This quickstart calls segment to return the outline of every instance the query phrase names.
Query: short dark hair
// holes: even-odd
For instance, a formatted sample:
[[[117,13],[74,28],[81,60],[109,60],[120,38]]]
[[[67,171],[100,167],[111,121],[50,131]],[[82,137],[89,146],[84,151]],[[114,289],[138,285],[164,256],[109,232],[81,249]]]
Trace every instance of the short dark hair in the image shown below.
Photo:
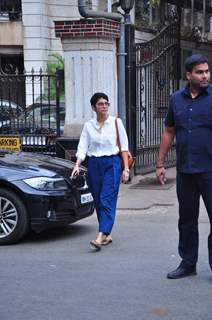
[[[94,107],[98,101],[98,100],[102,98],[108,101],[109,101],[109,100],[108,96],[104,93],[100,92],[96,92],[95,95],[94,93],[90,100],[91,106],[92,106]]]
[[[185,60],[185,66],[186,72],[192,72],[192,71],[194,67],[194,66],[205,63],[209,64],[208,63],[208,58],[206,56],[199,54],[194,54],[190,56]]]

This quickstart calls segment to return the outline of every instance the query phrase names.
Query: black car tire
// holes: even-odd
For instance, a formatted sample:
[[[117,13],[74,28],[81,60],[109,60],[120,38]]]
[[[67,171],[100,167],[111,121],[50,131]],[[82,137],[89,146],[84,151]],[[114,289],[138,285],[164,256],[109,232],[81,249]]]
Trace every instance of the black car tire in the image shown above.
[[[15,243],[22,239],[29,229],[29,217],[25,206],[23,202],[13,191],[2,188],[0,188],[0,245],[4,245],[11,244]]]

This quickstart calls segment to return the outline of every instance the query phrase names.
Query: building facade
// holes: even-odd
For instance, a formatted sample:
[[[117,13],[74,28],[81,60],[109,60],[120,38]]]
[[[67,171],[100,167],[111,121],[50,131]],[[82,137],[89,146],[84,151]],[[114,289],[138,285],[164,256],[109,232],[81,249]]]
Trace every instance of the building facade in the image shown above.
[[[62,49],[61,41],[55,37],[54,20],[63,20],[79,18],[79,14],[76,1],[72,0],[63,0],[59,1],[53,0],[0,0],[0,57],[1,68],[4,72],[5,67],[10,64],[18,68],[21,73],[24,67],[27,72],[31,72],[32,68],[37,71],[41,68],[45,70],[50,54],[57,52],[63,54]]]
[[[113,37],[111,32],[108,37],[101,36],[98,32],[92,36],[79,34],[75,36],[73,32],[69,33],[70,23],[85,19],[79,14],[79,0],[0,0],[0,68],[3,73],[12,73],[17,72],[21,73],[25,70],[30,73],[32,69],[37,73],[41,69],[45,70],[52,53],[59,53],[65,58],[66,114],[65,134],[75,138],[79,136],[83,124],[92,114],[89,104],[89,98],[94,91],[105,91],[111,99],[111,113],[115,115],[119,114],[118,105],[118,86],[120,81],[119,68],[119,41],[122,35]],[[147,42],[157,36],[164,26],[176,18],[176,9],[181,8],[179,20],[181,27],[181,60],[181,71],[185,58],[189,55],[196,52],[206,54],[211,60],[212,42],[212,0],[188,0],[184,1],[178,0],[161,0],[159,5],[151,5],[151,1],[143,0],[136,0],[131,15],[131,19],[136,28],[135,38],[136,42]],[[91,0],[85,2],[92,12],[121,12],[119,2],[115,0]],[[30,104],[31,89],[26,85],[26,105]],[[57,27],[58,35],[55,34],[55,20],[58,26],[61,21],[62,31]],[[183,70],[180,78],[184,80]]]

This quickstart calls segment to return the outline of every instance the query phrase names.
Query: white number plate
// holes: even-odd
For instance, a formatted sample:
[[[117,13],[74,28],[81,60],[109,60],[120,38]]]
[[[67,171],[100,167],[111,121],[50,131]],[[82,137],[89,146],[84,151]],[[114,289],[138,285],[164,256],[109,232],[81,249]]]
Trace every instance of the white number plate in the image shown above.
[[[81,204],[83,204],[88,203],[93,201],[93,197],[92,197],[91,193],[85,193],[87,194],[82,194],[81,197]]]

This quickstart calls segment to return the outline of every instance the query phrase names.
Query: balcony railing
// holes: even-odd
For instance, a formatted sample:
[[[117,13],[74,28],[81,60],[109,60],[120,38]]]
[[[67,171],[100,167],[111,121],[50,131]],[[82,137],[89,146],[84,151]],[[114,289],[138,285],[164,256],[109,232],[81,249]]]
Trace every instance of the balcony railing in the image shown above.
[[[0,22],[9,21],[18,21],[22,20],[22,15],[21,0],[0,0]]]

